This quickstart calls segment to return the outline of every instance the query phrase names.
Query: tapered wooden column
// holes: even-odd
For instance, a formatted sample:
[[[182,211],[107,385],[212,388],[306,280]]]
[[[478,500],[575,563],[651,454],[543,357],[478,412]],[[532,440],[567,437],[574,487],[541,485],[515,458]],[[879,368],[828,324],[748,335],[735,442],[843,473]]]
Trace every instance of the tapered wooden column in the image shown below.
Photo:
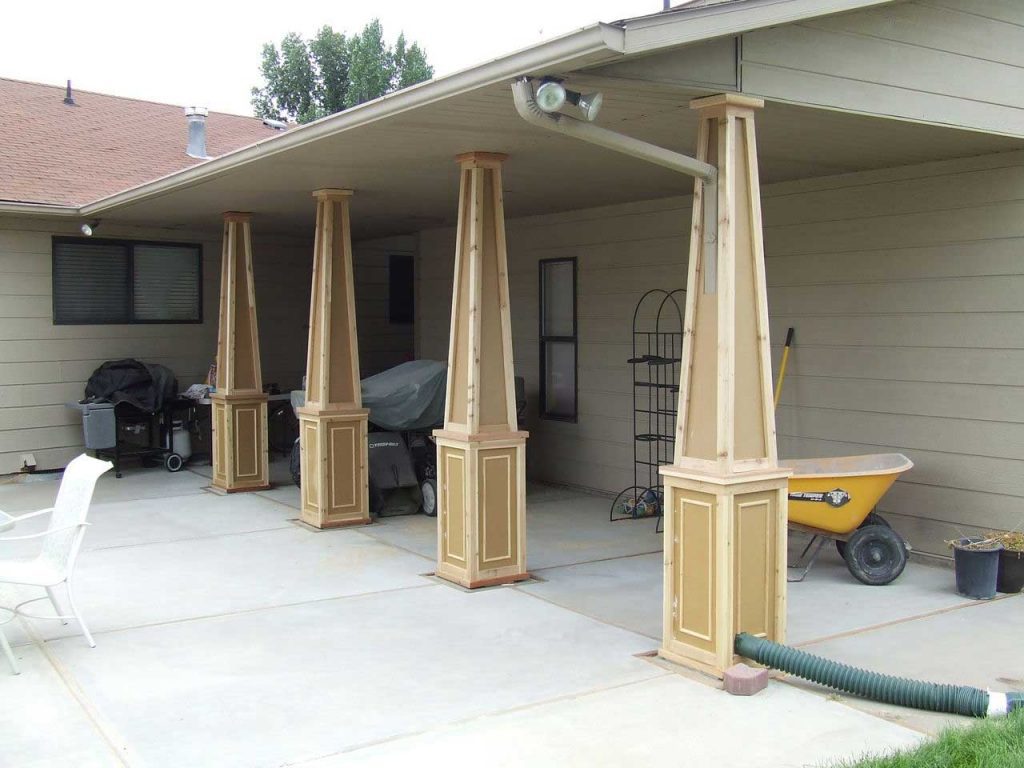
[[[306,405],[299,409],[301,452],[301,520],[320,529],[370,523],[367,486],[367,410],[362,409],[349,211],[350,190],[322,189],[313,193],[317,207],[307,366]]]
[[[782,642],[785,632],[787,471],[778,467],[772,394],[768,319],[754,115],[764,102],[732,94],[698,99],[690,105],[700,113],[698,158],[718,167],[717,185],[698,180],[695,185],[674,464],[661,468],[665,491],[665,532],[664,633],[660,656],[719,676],[734,662],[733,639],[740,630]],[[708,202],[717,199],[717,215]]]
[[[435,431],[438,448],[438,575],[469,588],[527,579],[525,560],[525,433],[517,428],[501,174],[504,155],[476,151],[456,158],[461,167],[459,215],[454,274],[445,421],[444,429]]]
[[[217,357],[217,386],[212,395],[213,463],[212,487],[228,492],[268,489],[267,416],[267,395],[263,394],[252,261],[250,213],[228,212],[223,214],[224,224]]]

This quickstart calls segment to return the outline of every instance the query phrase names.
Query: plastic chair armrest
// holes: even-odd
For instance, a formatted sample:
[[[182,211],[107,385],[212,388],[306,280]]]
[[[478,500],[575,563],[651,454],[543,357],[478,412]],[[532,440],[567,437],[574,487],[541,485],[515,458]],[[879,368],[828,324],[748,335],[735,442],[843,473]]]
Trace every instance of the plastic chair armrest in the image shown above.
[[[53,511],[53,507],[50,507],[27,513],[20,515],[8,516],[14,524],[26,520],[46,514],[47,514]]]
[[[91,524],[83,522],[77,524],[20,536],[0,537],[0,543],[13,541],[30,540],[45,537],[57,533],[77,529]]]

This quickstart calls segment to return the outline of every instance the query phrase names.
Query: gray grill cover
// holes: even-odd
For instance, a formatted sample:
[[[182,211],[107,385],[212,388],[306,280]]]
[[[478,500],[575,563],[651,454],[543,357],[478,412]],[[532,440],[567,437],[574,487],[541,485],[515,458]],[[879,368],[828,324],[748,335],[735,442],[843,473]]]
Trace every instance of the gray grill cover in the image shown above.
[[[428,360],[418,360],[405,363],[362,380],[362,393],[363,407],[370,409],[369,420],[375,425],[386,430],[397,431],[424,430],[442,426],[444,419],[444,411],[447,370],[446,363]]]

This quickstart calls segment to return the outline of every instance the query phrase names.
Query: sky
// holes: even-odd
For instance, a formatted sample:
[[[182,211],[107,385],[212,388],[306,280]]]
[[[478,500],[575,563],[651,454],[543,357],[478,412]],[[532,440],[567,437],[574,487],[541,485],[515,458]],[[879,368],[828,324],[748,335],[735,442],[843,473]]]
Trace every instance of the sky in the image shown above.
[[[374,17],[380,18],[389,43],[401,32],[424,47],[437,76],[457,71],[599,21],[607,22],[661,11],[663,0],[517,0],[513,2],[469,2],[465,0],[391,0],[387,3],[313,0],[291,0],[232,2],[225,0],[189,0],[157,3],[150,0],[9,1],[4,6],[0,35],[0,77],[62,85],[70,78],[74,88],[175,104],[205,106],[212,110],[251,115],[250,87],[260,84],[259,63],[261,45],[293,31],[308,37],[326,23],[339,32],[357,32]]]

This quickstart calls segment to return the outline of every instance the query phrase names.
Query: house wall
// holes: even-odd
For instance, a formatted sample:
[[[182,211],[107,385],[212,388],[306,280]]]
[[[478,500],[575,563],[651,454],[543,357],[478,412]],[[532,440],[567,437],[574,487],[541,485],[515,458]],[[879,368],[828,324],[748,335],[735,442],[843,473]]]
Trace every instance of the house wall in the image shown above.
[[[985,528],[1014,528],[1024,523],[1024,326],[1020,300],[1024,287],[1024,152],[773,185],[763,190],[769,298],[775,365],[788,326],[797,330],[778,418],[780,453],[788,458],[899,451],[913,459],[916,468],[890,491],[879,507],[920,552],[945,554],[944,539]],[[528,466],[532,477],[613,492],[632,484],[631,318],[634,306],[646,288],[684,286],[690,200],[677,198],[508,221],[512,315],[516,371],[527,378],[530,407]],[[538,420],[537,261],[566,255],[578,258],[579,420],[576,424]],[[454,231],[436,230],[420,233],[420,295],[444,298],[418,302],[418,355],[446,359]]]
[[[414,324],[396,324],[389,321],[389,258],[391,254],[416,254],[416,236],[398,236],[355,243],[353,247],[354,276],[356,285],[357,322],[359,334],[361,376],[364,378],[414,358]]]
[[[0,218],[0,474],[15,472],[22,467],[21,453],[33,453],[40,469],[59,467],[82,451],[80,415],[63,404],[81,398],[89,375],[104,361],[132,357],[165,365],[174,371],[182,389],[195,382],[203,382],[215,354],[221,247],[221,233],[115,227],[106,223],[101,236],[202,243],[203,249],[203,323],[194,325],[53,325],[52,320],[52,235],[78,235],[77,222],[59,223],[44,219]],[[261,236],[258,219],[253,222],[253,252],[264,385],[276,384],[284,391],[301,386],[306,360],[312,244],[308,239]],[[412,331],[407,325],[396,330],[387,328],[387,247],[410,249],[415,241],[409,238],[385,243],[362,243],[353,249],[362,369],[371,372],[412,356]]]
[[[1020,44],[1021,27],[1024,23],[1024,4],[1013,0],[917,0],[750,32],[742,36],[740,74],[742,91],[772,99],[965,127],[999,133],[1024,135],[1024,51]]]

